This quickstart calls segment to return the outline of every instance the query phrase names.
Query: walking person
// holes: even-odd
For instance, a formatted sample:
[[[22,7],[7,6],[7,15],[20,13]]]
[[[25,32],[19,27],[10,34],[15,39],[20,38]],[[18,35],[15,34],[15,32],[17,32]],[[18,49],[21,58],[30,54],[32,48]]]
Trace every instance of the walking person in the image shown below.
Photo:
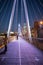
[[[5,38],[4,42],[5,48],[4,53],[6,53],[7,49],[7,34],[5,34]]]

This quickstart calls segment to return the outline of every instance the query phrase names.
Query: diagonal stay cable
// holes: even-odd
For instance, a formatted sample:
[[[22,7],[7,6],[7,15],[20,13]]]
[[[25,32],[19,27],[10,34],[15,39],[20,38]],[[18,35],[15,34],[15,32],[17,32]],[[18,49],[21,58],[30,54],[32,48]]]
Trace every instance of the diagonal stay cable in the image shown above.
[[[43,5],[40,0],[37,1],[40,3],[41,7],[43,7]]]
[[[17,0],[16,11],[16,20],[17,30],[18,28],[18,0]]]
[[[27,1],[23,0],[25,12],[26,19],[28,31],[28,35],[30,42],[32,42],[31,33],[29,21],[28,13],[27,9],[26,2]]]
[[[7,1],[8,0],[5,0],[4,4],[3,5],[0,10],[0,14],[1,13]]]
[[[6,32],[8,31],[6,31],[8,27],[9,17],[11,16],[10,15],[9,12],[12,13],[10,12],[11,11],[12,7],[11,7],[12,5],[9,5],[11,3],[10,0],[9,0],[9,3],[7,9],[8,9],[8,7],[10,7],[10,10],[8,11],[8,10],[6,10],[6,13],[7,15],[6,16],[7,17],[6,20],[8,20],[8,21],[6,21],[6,25],[5,25],[5,28],[4,28]],[[8,15],[7,12],[8,12]],[[8,17],[7,16],[8,16]]]
[[[33,5],[32,0],[30,0],[33,11],[35,16],[36,20],[38,20],[38,16],[37,16]]]
[[[13,21],[14,17],[15,9],[16,4],[16,0],[14,0],[14,1],[11,14],[9,24],[7,33],[8,39],[10,34],[10,33]]]
[[[41,12],[37,3],[36,0],[34,0],[34,3],[36,7],[38,12],[39,12],[40,16],[42,16]]]
[[[23,28],[24,19],[24,15],[23,6],[23,1],[21,0],[21,24]]]
[[[6,12],[4,13],[3,14],[3,15],[1,19],[1,22],[0,22],[2,25],[3,21],[4,18],[9,5],[10,1],[11,0],[9,0],[6,6],[6,8],[4,12]]]
[[[33,14],[32,14],[33,11],[35,13],[35,11],[32,10],[33,9],[31,4],[30,1],[29,1],[28,7],[29,7],[29,14],[31,19],[30,20],[32,25],[34,23],[32,22],[34,19],[35,16],[33,17]],[[32,10],[32,11],[31,10]]]

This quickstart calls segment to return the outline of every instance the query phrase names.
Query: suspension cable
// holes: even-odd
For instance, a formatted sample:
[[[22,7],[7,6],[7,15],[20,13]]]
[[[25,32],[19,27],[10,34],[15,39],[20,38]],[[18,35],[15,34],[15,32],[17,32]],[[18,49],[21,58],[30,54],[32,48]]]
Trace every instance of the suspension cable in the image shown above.
[[[43,8],[43,5],[40,0],[38,0],[38,1]]]
[[[29,12],[31,19],[31,24],[33,24],[32,20],[33,21],[34,20],[33,16],[31,12],[31,10],[32,6],[31,9],[29,4],[28,3],[29,7]]]
[[[11,29],[14,16],[15,10],[16,0],[14,0],[14,3],[12,9],[11,15],[8,28],[7,37],[9,38],[10,33]]]
[[[18,0],[17,0],[16,11],[16,19],[17,29],[18,31]]]
[[[31,33],[29,22],[28,12],[27,9],[26,2],[27,1],[23,0],[25,12],[26,19],[28,31],[28,35],[30,42],[32,42]]]
[[[8,22],[6,21],[6,25],[5,25],[5,28],[4,28],[7,34],[6,28],[8,26],[7,24],[8,24],[9,21]],[[9,4],[8,4],[7,9],[8,9],[8,5],[10,8],[11,9],[10,5],[9,4],[10,4],[10,0],[9,0]],[[7,16],[9,15],[10,9],[8,13]],[[6,11],[8,11],[6,10]],[[7,20],[7,18],[6,19]],[[10,16],[9,16],[10,17]]]
[[[37,8],[40,15],[42,15],[37,3],[36,0],[34,2]]]
[[[2,17],[1,20],[1,25],[3,22],[3,20],[5,16],[7,10],[10,2],[10,0],[9,0],[7,6],[6,4],[6,8],[4,12],[5,12]]]
[[[24,18],[23,7],[23,1],[21,0],[21,24],[23,28],[24,19],[22,18]]]
[[[8,0],[5,0],[5,1],[1,9],[0,10],[0,14],[2,12],[3,8],[4,8],[7,1]]]
[[[34,12],[35,17],[38,21],[38,16],[37,18],[35,10],[33,6],[32,0],[30,0],[32,8]]]

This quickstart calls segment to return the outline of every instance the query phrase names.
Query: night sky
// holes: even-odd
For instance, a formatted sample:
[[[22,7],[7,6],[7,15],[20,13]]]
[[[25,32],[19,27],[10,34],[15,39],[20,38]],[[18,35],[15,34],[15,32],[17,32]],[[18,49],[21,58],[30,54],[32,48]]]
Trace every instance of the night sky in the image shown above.
[[[30,25],[32,28],[34,25],[34,21],[39,20],[37,21],[42,20],[43,20],[43,0],[26,0],[26,2],[28,13]],[[6,32],[8,29],[9,22],[10,18],[13,5],[14,0],[0,0],[0,32]],[[25,13],[23,3],[23,1],[21,5],[21,0],[18,0],[18,5],[16,1],[15,13],[14,11],[14,17],[12,25],[11,31],[17,31],[18,27],[19,22],[20,23],[22,27],[24,24],[25,22],[26,24]]]

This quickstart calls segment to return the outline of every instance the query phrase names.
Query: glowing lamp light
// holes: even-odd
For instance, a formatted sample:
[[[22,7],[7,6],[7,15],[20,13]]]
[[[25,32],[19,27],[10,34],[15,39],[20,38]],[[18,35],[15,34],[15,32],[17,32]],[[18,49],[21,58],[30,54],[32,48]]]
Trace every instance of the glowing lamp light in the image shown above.
[[[41,26],[43,23],[43,21],[40,21]]]

